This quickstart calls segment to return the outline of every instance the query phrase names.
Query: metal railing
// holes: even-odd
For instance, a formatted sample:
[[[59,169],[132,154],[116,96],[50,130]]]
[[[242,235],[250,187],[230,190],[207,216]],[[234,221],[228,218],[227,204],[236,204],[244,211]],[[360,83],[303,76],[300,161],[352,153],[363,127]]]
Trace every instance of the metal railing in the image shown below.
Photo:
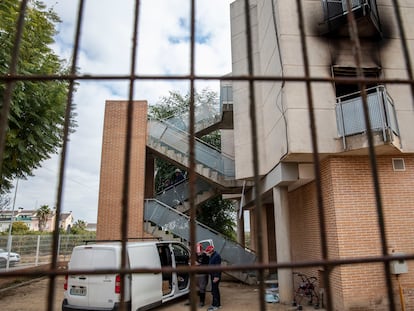
[[[333,19],[348,13],[348,9],[347,0],[323,0],[325,13],[325,20]],[[374,0],[350,0],[351,6],[353,11],[354,10],[368,6],[376,15],[374,16],[378,17],[376,1]]]
[[[394,134],[398,136],[400,135],[396,113],[393,101],[391,97],[387,92],[385,86],[377,86],[366,90],[367,94],[367,100],[370,122],[371,126],[371,130],[375,131],[380,130],[383,134],[383,139],[385,143],[389,140],[388,133]],[[335,109],[336,113],[338,134],[340,138],[361,133],[365,133],[367,129],[364,118],[363,105],[363,100],[360,92],[357,92],[345,95],[337,98],[337,103]],[[344,140],[344,149],[346,146]]]
[[[159,201],[171,207],[173,207],[177,205],[182,204],[189,199],[189,185],[188,180],[184,180],[180,182],[169,186],[157,193],[155,198]],[[195,191],[197,195],[205,191],[211,190],[212,188],[208,183],[200,179],[197,179],[195,185]]]
[[[189,142],[189,133],[173,126],[163,121],[154,119],[148,119],[148,141],[161,146],[166,146],[169,150],[173,150],[175,153],[180,155],[184,158],[189,158],[189,153],[190,149]],[[234,178],[235,174],[235,168],[234,159],[230,156],[223,153],[219,150],[199,139],[195,139],[195,160],[197,164],[200,164],[216,172],[224,178]]]
[[[190,242],[189,227],[189,216],[186,215],[178,211],[155,199],[147,199],[145,202],[144,219],[155,224],[163,229],[179,237],[187,242]],[[196,240],[198,241],[212,239],[215,247],[222,257],[229,265],[242,264],[251,264],[256,261],[256,257],[255,253],[226,237],[213,229],[206,226],[199,222],[196,222]]]
[[[205,75],[197,75],[195,71],[195,24],[196,0],[188,0],[190,9],[187,18],[189,26],[191,44],[189,49],[190,61],[190,71],[184,75],[163,74],[141,75],[135,71],[136,58],[140,55],[137,51],[139,17],[141,12],[140,0],[134,1],[134,18],[131,54],[131,69],[129,74],[118,75],[110,74],[78,74],[78,54],[80,50],[80,37],[83,19],[86,1],[80,0],[76,22],[74,38],[72,63],[69,75],[50,75],[46,74],[28,75],[18,72],[17,68],[18,52],[24,26],[23,20],[27,5],[27,0],[21,0],[21,18],[16,25],[14,48],[10,64],[0,78],[5,87],[1,111],[2,121],[0,128],[0,158],[3,159],[4,151],[4,139],[7,128],[7,119],[12,99],[13,88],[16,82],[38,82],[56,80],[70,83],[68,98],[68,111],[72,110],[72,101],[75,82],[79,83],[89,80],[103,81],[116,80],[129,83],[129,93],[128,100],[131,108],[134,97],[134,87],[137,81],[186,80],[190,85],[191,94],[194,95],[194,82],[206,80],[229,80],[246,82],[249,87],[246,93],[251,108],[255,108],[255,81],[272,82],[289,82],[302,83],[306,86],[307,104],[309,114],[314,168],[315,166],[315,199],[317,207],[321,232],[320,241],[321,259],[317,261],[273,263],[264,264],[261,246],[268,242],[261,238],[260,231],[257,239],[258,265],[251,266],[259,272],[271,268],[283,269],[297,267],[325,267],[328,272],[345,265],[381,263],[386,267],[391,259],[383,252],[374,258],[347,258],[335,261],[328,258],[328,245],[326,237],[327,233],[324,216],[323,193],[321,185],[321,169],[313,102],[312,91],[314,84],[335,82],[335,78],[310,76],[309,53],[305,32],[303,4],[316,1],[288,0],[296,4],[296,13],[293,8],[291,13],[297,17],[300,41],[299,49],[301,49],[303,58],[303,75],[291,76],[277,74],[264,76],[254,75],[253,60],[254,56],[250,1],[245,0],[245,11],[240,13],[240,20],[246,23],[245,31],[246,39],[246,55],[246,65],[248,72],[244,75],[228,77]],[[389,0],[388,17],[395,17],[396,34],[400,36],[403,57],[401,71],[406,70],[407,78],[401,79],[383,79],[375,83],[395,83],[409,85],[413,93],[414,76],[404,27],[398,2]],[[172,231],[185,228],[191,242],[202,237],[202,233],[192,231],[195,214],[188,218],[173,219],[154,211],[162,203],[146,202],[151,206],[148,210],[153,209],[152,214],[145,217],[157,217],[156,221],[167,223]],[[387,244],[385,240],[385,226],[383,220],[381,196],[372,141],[369,140],[370,149],[369,158],[375,195],[375,204],[379,220],[380,239],[376,240],[384,249]],[[52,264],[46,273],[50,278],[48,290],[47,309],[52,311],[56,277],[65,273],[57,269],[57,254],[59,254],[59,234],[56,230],[52,239]],[[67,150],[66,145],[69,134],[66,127],[63,139],[64,143],[57,187],[56,214],[60,214],[62,208],[64,176]],[[123,192],[123,201],[128,202],[129,194],[130,149],[126,148],[123,186],[127,191]],[[357,41],[358,33],[353,25],[349,22],[349,31],[353,39],[350,48],[354,49],[356,67],[361,67],[360,47]],[[193,137],[170,135],[175,147],[184,147],[186,151],[196,149],[192,144]],[[393,294],[393,289],[389,273],[383,278],[386,283],[387,293],[383,298],[389,302],[389,310],[397,310]],[[251,109],[250,134],[256,139],[256,121],[255,109]],[[169,126],[157,124],[155,139],[161,141],[161,136]],[[259,282],[259,292],[260,310],[267,310],[263,300],[263,282]],[[258,165],[257,144],[256,140],[252,139],[254,147],[252,153],[253,162]],[[254,183],[259,188],[260,180],[258,167],[254,167],[253,176]],[[189,167],[190,177],[194,174],[195,166],[190,151],[190,163]],[[261,197],[257,194],[255,204],[258,211],[262,208]],[[196,290],[192,287],[192,310],[196,310],[195,301]],[[328,291],[331,290],[328,274],[323,281]],[[355,78],[355,83],[367,82],[362,75]],[[334,310],[332,301],[329,297],[327,304],[328,310]],[[0,277],[9,277],[17,274],[1,272]],[[341,3],[341,11],[344,1],[325,1],[325,3]],[[132,123],[132,113],[128,113],[128,125]],[[389,127],[394,128],[396,124],[390,119]],[[123,231],[123,241],[127,240],[126,231]],[[123,205],[122,211],[126,214],[127,206]],[[412,260],[414,256],[410,255],[403,258]],[[190,141],[190,144],[183,144],[182,140]],[[352,21],[353,17],[350,11],[348,17]],[[195,125],[189,122],[190,130]],[[190,100],[190,108],[195,103]],[[372,129],[367,128],[368,135]],[[35,275],[28,272],[24,275]],[[376,5],[375,0],[369,2]],[[260,214],[256,217],[260,222]],[[190,191],[192,197],[195,193]],[[344,135],[346,130],[343,125]],[[368,113],[364,110],[364,116]],[[193,267],[189,266],[189,272]]]
[[[53,236],[50,234],[44,234],[42,235],[13,235],[9,237],[7,236],[0,236],[0,249],[6,250],[9,242],[11,245],[11,251],[20,254],[20,261],[15,267],[20,268],[36,266],[51,263],[53,255]],[[83,235],[64,234],[59,235],[59,239],[57,256],[59,257],[59,261],[65,262],[69,260],[73,249],[75,246],[84,244],[86,240],[90,240],[95,238],[95,233]]]

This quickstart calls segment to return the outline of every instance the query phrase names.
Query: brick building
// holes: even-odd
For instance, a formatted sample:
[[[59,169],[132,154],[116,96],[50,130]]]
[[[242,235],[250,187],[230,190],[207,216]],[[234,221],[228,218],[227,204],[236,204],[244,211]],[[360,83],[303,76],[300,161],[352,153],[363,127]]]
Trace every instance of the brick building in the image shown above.
[[[295,263],[328,260],[364,259],[395,254],[413,254],[413,228],[414,136],[411,131],[414,120],[412,94],[408,84],[380,83],[375,80],[405,78],[407,74],[396,19],[392,13],[392,0],[351,0],[359,34],[361,59],[355,59],[355,47],[350,38],[346,1],[302,0],[305,35],[308,51],[302,45],[297,3],[290,0],[250,0],[252,56],[246,51],[245,1],[237,0],[231,4],[232,76],[241,76],[282,77],[255,83],[255,111],[257,119],[257,139],[251,136],[250,87],[247,82],[237,81],[222,83],[221,106],[231,109],[231,126],[226,125],[224,114],[217,127],[222,129],[222,154],[214,154],[215,164],[204,159],[196,164],[196,175],[214,191],[235,198],[243,192],[243,210],[249,210],[251,234],[252,250],[257,249],[256,236],[262,236],[264,263]],[[318,292],[332,299],[334,310],[389,310],[390,298],[399,304],[400,283],[407,307],[414,308],[414,264],[407,260],[408,273],[388,274],[388,263],[374,261],[337,265],[329,271],[322,264],[297,269],[318,278]],[[188,169],[186,138],[165,123],[148,121],[145,102],[135,102],[132,116],[131,165],[129,180],[128,236],[135,237],[149,234],[145,227],[147,204],[144,199],[154,197],[154,157],[161,156],[181,168]],[[103,140],[97,237],[104,239],[115,239],[121,237],[123,168],[126,142],[127,102],[107,101]],[[277,270],[281,303],[292,302],[295,282],[291,267]],[[408,34],[408,43],[412,43],[414,7],[406,1],[400,5],[404,12],[403,22]],[[303,52],[306,52],[310,76],[327,80],[310,83],[311,92],[307,89],[306,80],[284,81],[283,77],[302,77],[305,73]],[[255,206],[254,166],[258,163],[262,206]],[[362,73],[368,80],[362,93],[358,83],[343,80],[357,78]],[[370,114],[370,129],[365,125],[363,103]],[[309,118],[309,102],[313,103],[314,125]],[[392,297],[387,296],[387,279],[392,283]],[[253,158],[251,149],[257,143],[258,159]],[[318,149],[316,156],[311,128],[313,128]],[[326,239],[327,252],[324,257],[322,238]],[[223,153],[233,155],[225,159]],[[177,220],[174,225],[184,225]],[[323,284],[327,278],[330,286]],[[238,229],[242,231],[242,220]],[[252,67],[246,66],[252,60]]]

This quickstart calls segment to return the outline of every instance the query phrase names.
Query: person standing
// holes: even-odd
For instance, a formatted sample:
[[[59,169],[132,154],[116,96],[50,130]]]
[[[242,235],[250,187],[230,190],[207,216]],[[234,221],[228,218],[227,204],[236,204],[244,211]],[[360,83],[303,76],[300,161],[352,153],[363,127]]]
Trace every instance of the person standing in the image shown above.
[[[215,272],[211,272],[211,286],[212,300],[212,304],[208,309],[208,311],[212,311],[217,310],[221,308],[220,293],[219,286],[221,278],[221,271],[213,271]],[[215,251],[214,246],[211,245],[206,248],[205,252],[209,257],[209,265],[221,265],[221,256]]]
[[[174,185],[179,183],[185,179],[184,175],[181,171],[181,170],[177,168],[176,170],[175,168],[174,174],[171,179],[171,183],[174,184]]]
[[[199,301],[199,306],[202,307],[205,305],[206,288],[208,283],[208,273],[204,272],[203,272],[197,275],[197,281],[198,285],[200,302]],[[210,260],[208,256],[203,250],[202,245],[198,243],[196,246],[196,250],[197,256],[196,261],[196,265],[208,265]]]

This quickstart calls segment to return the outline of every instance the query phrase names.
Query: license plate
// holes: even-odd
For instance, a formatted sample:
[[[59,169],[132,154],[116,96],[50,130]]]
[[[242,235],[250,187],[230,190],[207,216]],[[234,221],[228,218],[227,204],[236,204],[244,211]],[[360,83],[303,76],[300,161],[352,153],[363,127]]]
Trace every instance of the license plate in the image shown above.
[[[82,296],[86,296],[86,288],[82,287],[72,287],[70,290],[70,294],[73,295]]]

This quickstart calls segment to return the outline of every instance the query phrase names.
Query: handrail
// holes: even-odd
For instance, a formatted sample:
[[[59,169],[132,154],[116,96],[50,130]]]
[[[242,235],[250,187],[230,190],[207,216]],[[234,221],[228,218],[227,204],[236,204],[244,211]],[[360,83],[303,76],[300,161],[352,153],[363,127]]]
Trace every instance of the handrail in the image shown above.
[[[182,130],[155,118],[148,118],[148,140],[167,146],[171,150],[178,154],[180,154],[185,157],[189,157],[189,134]],[[235,177],[235,171],[234,158],[231,156],[222,152],[213,146],[197,138],[195,140],[196,162],[215,171],[219,174],[226,177]]]
[[[179,133],[188,137],[190,134],[186,131],[177,127],[172,124],[170,124],[162,119],[158,119],[153,117],[149,117],[146,119],[150,122],[153,121],[157,121],[167,126],[166,130],[170,128]],[[235,159],[234,158],[233,156],[221,151],[220,149],[208,143],[197,137],[195,137],[196,144],[197,143],[199,143],[204,145],[211,149],[212,149],[220,153],[224,156],[231,159]]]
[[[188,178],[179,182],[169,186],[164,189],[156,194],[156,199],[171,207],[184,203],[184,201],[188,200],[189,196],[189,186],[188,188],[189,183]],[[197,194],[201,193],[201,192],[210,190],[211,186],[206,182],[198,178],[195,183],[195,189]]]
[[[155,199],[145,199],[144,220],[149,221],[178,236],[184,240],[189,241],[189,216],[182,213]],[[223,259],[230,264],[245,264],[254,263],[256,260],[256,256],[254,252],[244,247],[240,244],[230,239],[213,229],[197,221],[196,222],[196,240],[201,240],[212,239],[215,247]]]

